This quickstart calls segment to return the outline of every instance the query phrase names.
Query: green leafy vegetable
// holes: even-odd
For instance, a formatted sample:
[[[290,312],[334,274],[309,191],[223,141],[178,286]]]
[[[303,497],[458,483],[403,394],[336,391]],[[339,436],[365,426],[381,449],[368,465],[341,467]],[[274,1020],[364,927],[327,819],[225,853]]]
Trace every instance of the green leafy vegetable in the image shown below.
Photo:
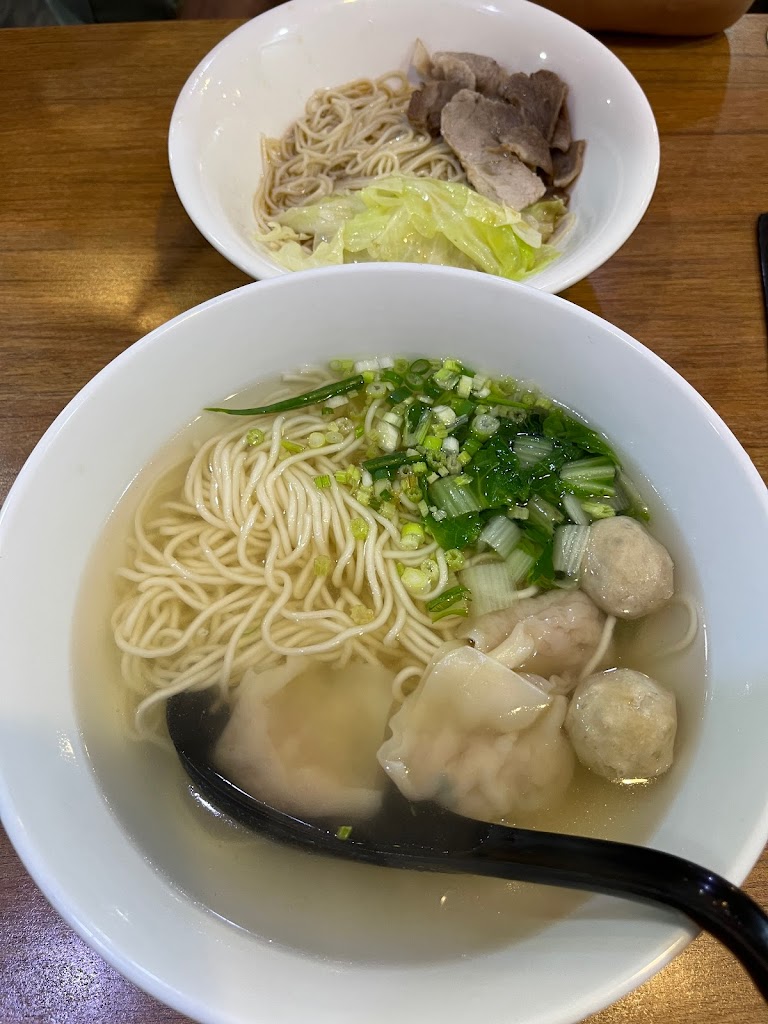
[[[608,443],[593,430],[568,415],[562,409],[552,409],[544,419],[542,429],[544,435],[562,442],[569,442],[580,447],[586,452],[609,456],[614,462],[618,463],[618,459]]]
[[[468,588],[461,585],[457,585],[445,591],[437,597],[426,603],[426,607],[433,621],[438,621],[443,618],[453,615],[467,617],[469,610],[469,602],[472,596]]]
[[[468,513],[454,518],[437,521],[431,513],[425,517],[425,528],[444,550],[465,548],[475,543],[482,529],[482,521],[479,513]]]

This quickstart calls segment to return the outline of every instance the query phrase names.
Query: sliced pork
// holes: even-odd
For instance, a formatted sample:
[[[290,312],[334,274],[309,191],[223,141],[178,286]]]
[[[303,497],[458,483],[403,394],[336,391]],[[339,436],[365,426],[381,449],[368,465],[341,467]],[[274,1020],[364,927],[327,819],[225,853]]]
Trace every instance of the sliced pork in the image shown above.
[[[568,86],[553,72],[542,69],[530,75],[520,72],[509,73],[492,58],[468,52],[438,51],[430,56],[424,45],[417,41],[413,62],[425,82],[413,93],[407,114],[413,125],[437,138],[440,134],[457,155],[471,184],[486,198],[520,209],[552,194],[562,195],[578,176],[583,164],[585,142],[573,141],[566,99]]]
[[[441,125],[442,136],[458,156],[472,185],[483,195],[499,203],[521,209],[535,202],[543,196],[546,190],[544,182],[519,159],[518,153],[524,151],[530,155],[531,132],[529,126],[521,126],[519,113],[509,105],[499,101],[489,99],[469,90],[460,90],[443,109]],[[549,155],[545,142],[543,152]]]

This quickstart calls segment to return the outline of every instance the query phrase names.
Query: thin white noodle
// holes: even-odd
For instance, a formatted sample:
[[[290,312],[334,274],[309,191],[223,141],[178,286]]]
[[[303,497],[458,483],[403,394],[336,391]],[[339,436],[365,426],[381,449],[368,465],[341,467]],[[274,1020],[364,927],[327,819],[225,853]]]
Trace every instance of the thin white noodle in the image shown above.
[[[392,695],[395,702],[402,703],[407,695],[403,689],[403,684],[409,679],[415,677],[420,677],[423,673],[424,669],[410,666],[399,672],[393,681],[392,688]]]
[[[697,608],[691,599],[685,595],[675,595],[670,602],[672,604],[681,604],[688,613],[689,619],[687,628],[681,639],[658,654],[659,657],[666,657],[675,654],[681,653],[691,646],[696,637],[699,626],[699,617]]]
[[[247,442],[251,421],[241,421],[195,447],[182,482],[170,490],[167,482],[143,497],[135,516],[130,562],[120,572],[121,599],[112,620],[127,695],[133,704],[135,728],[143,735],[155,737],[161,733],[162,707],[169,695],[212,685],[223,694],[237,686],[248,669],[264,670],[281,665],[288,656],[307,655],[337,667],[354,660],[388,665],[396,674],[407,666],[417,674],[452,633],[451,620],[432,623],[422,606],[403,586],[395,564],[402,559],[410,565],[432,556],[440,569],[431,594],[440,592],[450,576],[442,553],[432,541],[413,552],[400,549],[401,525],[417,518],[400,507],[390,521],[358,501],[351,490],[338,484],[334,474],[360,458],[370,440],[348,431],[341,442],[294,452],[285,449],[284,439],[305,439],[314,429],[327,433],[330,422],[310,409],[255,419],[264,437],[258,445]],[[352,518],[363,519],[369,531],[364,541],[355,539],[350,528]],[[376,400],[366,412],[371,432],[386,405]],[[328,475],[331,486],[318,487],[316,478]],[[330,566],[319,566],[319,558],[330,559]],[[316,373],[313,383],[328,380]],[[308,379],[300,374],[301,391]]]
[[[609,614],[606,618],[598,645],[593,654],[582,670],[579,676],[579,682],[588,677],[599,665],[605,656],[611,642],[616,621],[616,617]]]

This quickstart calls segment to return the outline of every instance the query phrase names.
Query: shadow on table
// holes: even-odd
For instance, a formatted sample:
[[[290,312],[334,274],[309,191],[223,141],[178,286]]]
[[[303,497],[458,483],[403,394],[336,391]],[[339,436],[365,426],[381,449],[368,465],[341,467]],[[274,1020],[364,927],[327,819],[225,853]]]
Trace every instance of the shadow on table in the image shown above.
[[[156,242],[153,266],[147,267],[133,307],[132,316],[141,331],[146,333],[180,313],[218,295],[252,282],[250,278],[229,262],[202,236],[187,215],[170,183],[160,199],[155,232]]]

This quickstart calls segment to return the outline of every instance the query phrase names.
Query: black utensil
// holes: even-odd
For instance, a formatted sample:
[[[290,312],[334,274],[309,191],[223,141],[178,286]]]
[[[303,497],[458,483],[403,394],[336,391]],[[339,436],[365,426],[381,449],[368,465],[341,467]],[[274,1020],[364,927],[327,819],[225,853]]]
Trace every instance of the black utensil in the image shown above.
[[[768,213],[764,213],[758,216],[757,225],[758,250],[761,270],[764,306],[767,326],[768,324]]]
[[[206,798],[226,813],[269,839],[324,854],[393,868],[483,875],[614,895],[673,907],[719,940],[742,962],[764,999],[768,1000],[768,916],[744,892],[710,870],[668,853],[610,841],[488,824],[452,813],[434,804],[408,802],[393,785],[389,786],[378,815],[352,827],[349,833],[336,822],[307,820],[278,810],[248,795],[224,777],[210,763],[209,754],[229,715],[228,706],[216,704],[209,691],[171,697],[167,706],[168,730],[185,770]]]

